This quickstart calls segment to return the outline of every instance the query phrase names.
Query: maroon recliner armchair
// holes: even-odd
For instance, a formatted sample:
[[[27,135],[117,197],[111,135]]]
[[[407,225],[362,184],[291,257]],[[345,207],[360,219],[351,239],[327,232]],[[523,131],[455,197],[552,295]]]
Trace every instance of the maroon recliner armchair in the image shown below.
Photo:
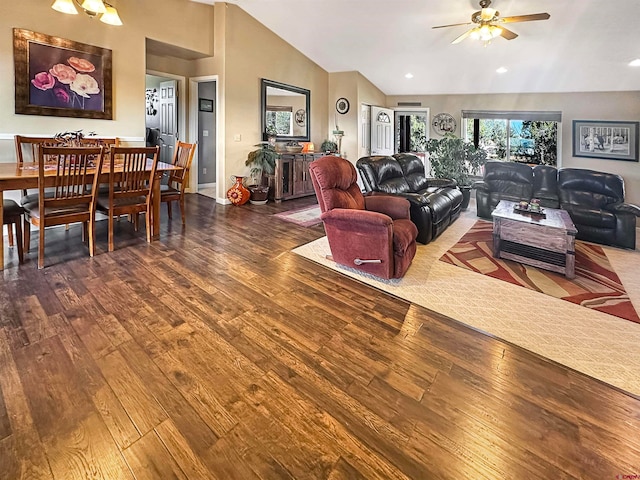
[[[345,159],[333,156],[327,156],[310,163],[311,178],[322,213],[322,218],[333,258],[338,263],[386,279],[403,277],[409,267],[416,253],[417,228],[410,219],[410,204],[406,199],[392,196],[364,196],[358,187],[355,167]]]

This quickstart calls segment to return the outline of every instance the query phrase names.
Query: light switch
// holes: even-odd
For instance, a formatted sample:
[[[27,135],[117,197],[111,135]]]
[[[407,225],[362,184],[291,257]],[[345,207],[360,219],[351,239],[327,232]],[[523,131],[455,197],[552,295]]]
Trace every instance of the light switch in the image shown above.
[[[241,140],[241,134],[236,134],[235,136],[234,134],[234,138],[233,136],[235,142],[240,142]]]
[[[209,131],[207,130],[203,130],[202,134],[204,138],[205,137],[208,137],[209,135]]]

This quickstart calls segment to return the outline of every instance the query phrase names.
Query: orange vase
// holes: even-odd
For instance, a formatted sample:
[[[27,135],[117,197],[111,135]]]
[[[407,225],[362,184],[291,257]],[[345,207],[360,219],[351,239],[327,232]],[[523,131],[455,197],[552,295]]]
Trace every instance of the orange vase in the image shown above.
[[[226,193],[227,197],[233,205],[243,205],[249,200],[250,196],[250,191],[244,186],[243,181],[245,177],[241,176],[236,176],[232,175],[231,177],[235,182],[233,186]]]

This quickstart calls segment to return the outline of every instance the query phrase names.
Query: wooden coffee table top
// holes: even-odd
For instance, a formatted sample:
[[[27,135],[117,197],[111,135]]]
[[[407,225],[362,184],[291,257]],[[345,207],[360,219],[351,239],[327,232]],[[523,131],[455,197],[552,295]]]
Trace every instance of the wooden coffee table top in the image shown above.
[[[560,229],[573,234],[578,232],[567,211],[559,209],[543,207],[544,215],[540,215],[528,213],[521,213],[514,210],[517,203],[512,201],[501,200],[495,209],[492,213],[493,219],[497,218],[513,220],[526,223]]]

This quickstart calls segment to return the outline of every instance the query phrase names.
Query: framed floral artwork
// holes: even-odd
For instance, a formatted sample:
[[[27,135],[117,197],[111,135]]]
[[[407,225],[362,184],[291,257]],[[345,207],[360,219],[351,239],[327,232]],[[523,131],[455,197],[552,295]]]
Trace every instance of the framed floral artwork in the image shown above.
[[[14,31],[15,98],[15,114],[22,114],[100,119],[112,119],[112,54],[111,50],[17,28]]]

